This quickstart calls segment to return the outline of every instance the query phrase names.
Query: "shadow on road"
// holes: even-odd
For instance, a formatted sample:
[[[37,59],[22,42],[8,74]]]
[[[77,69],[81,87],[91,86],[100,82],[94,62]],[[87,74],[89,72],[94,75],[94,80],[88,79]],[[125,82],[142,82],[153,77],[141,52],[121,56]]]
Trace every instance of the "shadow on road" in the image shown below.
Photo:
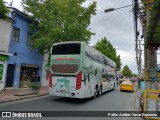
[[[51,101],[58,102],[66,103],[77,104],[85,104],[89,102],[97,99],[104,96],[105,95],[110,94],[108,93],[112,92],[116,90],[111,90],[104,92],[101,96],[96,98],[96,99],[91,98],[93,97],[81,99],[75,98],[59,97],[57,97],[51,100]]]
[[[60,97],[55,99],[54,99],[51,101],[58,102],[66,103],[77,104],[84,104],[92,100],[92,98],[79,99],[75,98],[68,98],[64,97]]]
[[[119,92],[129,93],[133,93],[135,92],[131,91],[124,90]]]

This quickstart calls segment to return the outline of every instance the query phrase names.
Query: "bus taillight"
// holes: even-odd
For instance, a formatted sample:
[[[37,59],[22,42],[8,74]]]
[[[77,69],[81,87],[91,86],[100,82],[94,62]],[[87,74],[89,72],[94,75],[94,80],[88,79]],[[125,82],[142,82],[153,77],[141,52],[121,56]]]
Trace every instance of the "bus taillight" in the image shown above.
[[[82,71],[81,71],[77,74],[76,81],[76,90],[79,90],[81,87],[82,74]]]
[[[52,73],[50,73],[49,76],[49,87],[52,87]]]

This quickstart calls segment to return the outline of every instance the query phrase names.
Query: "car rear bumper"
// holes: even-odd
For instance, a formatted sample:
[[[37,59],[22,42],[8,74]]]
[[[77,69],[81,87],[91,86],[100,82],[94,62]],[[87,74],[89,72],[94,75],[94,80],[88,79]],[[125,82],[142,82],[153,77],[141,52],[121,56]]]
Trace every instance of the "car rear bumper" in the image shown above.
[[[120,90],[123,91],[134,91],[134,88],[130,87],[120,87]]]

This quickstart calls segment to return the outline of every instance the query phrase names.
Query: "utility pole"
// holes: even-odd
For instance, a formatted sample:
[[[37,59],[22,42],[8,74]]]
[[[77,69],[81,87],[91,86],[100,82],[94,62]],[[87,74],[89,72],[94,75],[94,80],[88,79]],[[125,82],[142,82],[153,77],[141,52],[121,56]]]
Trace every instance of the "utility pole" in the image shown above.
[[[151,0],[142,0],[142,2],[143,6],[141,6],[143,9],[139,11],[139,15],[140,21],[142,25],[143,30],[144,42],[144,63],[145,69],[144,67],[144,72],[145,88],[142,95],[143,95],[143,110],[147,112],[154,111],[159,111],[160,107],[157,105],[160,95],[160,85],[159,87],[160,80],[158,77],[157,60],[157,56],[156,49],[157,51],[157,46],[159,46],[158,42],[156,43],[152,42],[154,41],[152,40],[156,38],[152,37],[155,35],[156,29],[158,25],[158,20],[160,20],[158,17],[159,17],[160,11],[159,12],[160,6],[160,2]],[[144,119],[147,120],[151,120],[153,119],[158,120],[159,118],[160,117],[155,118],[149,117]],[[151,14],[151,10],[153,15],[152,7],[154,7],[155,14],[155,18],[151,18],[154,16],[152,15]],[[159,2],[156,4],[154,4],[154,2]],[[153,95],[154,97],[154,99],[153,100]],[[156,7],[153,6],[155,5]],[[152,22],[150,21],[153,20]],[[154,96],[155,95],[156,93],[156,96]],[[153,102],[150,102],[151,101]]]
[[[146,78],[147,82],[146,80],[146,84],[145,88],[148,89],[156,89],[154,90],[158,89],[157,87],[157,83],[158,82],[154,81],[154,84],[156,85],[152,85],[153,83],[153,81],[150,81],[150,79],[152,79],[154,77],[156,79],[158,76],[157,72],[156,74],[157,70],[157,56],[155,48],[152,44],[148,43],[148,47],[147,48],[145,44],[144,48],[145,54],[144,53],[145,63],[145,70],[146,70],[145,72],[147,77]],[[150,10],[146,10],[146,25],[144,33],[145,33],[144,43],[147,44],[147,35],[149,24],[151,13],[151,11]]]
[[[138,25],[138,15],[139,7],[138,0],[132,0],[133,12],[134,10],[133,14],[134,13],[133,15],[134,23],[135,39],[135,45],[136,57],[137,63],[138,73],[139,77],[141,74],[141,65],[142,67],[141,63],[142,65],[141,60],[142,51],[141,46],[141,42],[142,41],[138,40],[139,33],[137,29]]]

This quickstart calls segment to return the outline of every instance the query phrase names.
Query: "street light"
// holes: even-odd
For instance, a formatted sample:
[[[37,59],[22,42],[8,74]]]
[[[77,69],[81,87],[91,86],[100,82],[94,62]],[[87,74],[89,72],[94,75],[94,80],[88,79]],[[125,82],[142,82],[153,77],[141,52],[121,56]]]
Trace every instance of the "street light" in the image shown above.
[[[104,11],[105,13],[110,12],[116,10],[113,8],[108,8],[110,9],[105,9]]]
[[[132,6],[133,5],[128,5],[126,6],[125,6],[117,8],[113,8],[105,9],[104,11],[105,13],[115,11],[113,10],[122,9],[123,8]]]

